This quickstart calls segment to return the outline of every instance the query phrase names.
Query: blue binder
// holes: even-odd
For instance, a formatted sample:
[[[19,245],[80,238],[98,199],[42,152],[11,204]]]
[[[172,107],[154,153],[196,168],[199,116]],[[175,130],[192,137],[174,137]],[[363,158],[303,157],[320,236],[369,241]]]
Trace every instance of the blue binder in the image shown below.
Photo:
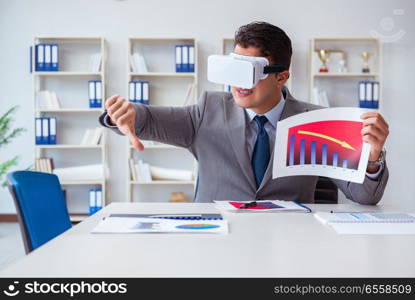
[[[140,81],[135,81],[134,83],[135,93],[134,102],[137,103],[141,103],[142,101],[142,82]]]
[[[35,70],[38,71],[45,71],[45,67],[44,54],[45,56],[44,49],[44,44],[39,44],[35,46],[36,66]]]
[[[149,82],[147,81],[145,81],[141,83],[142,96],[142,100],[141,103],[148,105],[149,103]]]
[[[96,211],[96,194],[94,189],[90,189],[89,192],[89,215],[93,215]]]
[[[373,94],[373,82],[369,81],[366,81],[365,83],[366,87],[365,104],[364,108],[372,108]]]
[[[58,71],[59,69],[59,63],[58,44],[52,44],[51,47],[51,71]]]
[[[175,63],[176,67],[176,72],[183,72],[182,67],[182,46],[180,45],[176,45]]]
[[[128,84],[128,101],[133,102],[135,102],[135,83],[134,81],[130,81]]]
[[[102,189],[95,189],[95,212],[100,211],[98,210],[102,209],[103,205],[102,193]]]
[[[366,88],[365,81],[360,81],[358,87],[358,92],[359,106],[360,108],[364,108],[365,107],[366,93]]]
[[[193,45],[189,45],[189,72],[195,72],[195,56],[194,49],[195,49]]]
[[[56,144],[56,142],[57,122],[55,117],[50,117],[49,120],[49,144]]]
[[[32,69],[34,68],[32,68],[33,62],[32,57],[33,59],[33,48],[31,45],[29,48],[29,72],[32,73]]]
[[[378,109],[379,107],[379,82],[373,82],[372,100],[372,104],[371,107],[375,109]]]
[[[47,71],[51,71],[52,69],[52,53],[52,48],[50,44],[45,44],[44,47],[44,59],[45,63],[44,70]]]
[[[95,99],[96,97],[95,106],[93,107],[100,108],[102,107],[102,82],[101,80],[97,80],[96,82],[95,80]]]
[[[42,144],[43,141],[42,136],[42,118],[38,117],[36,118],[35,119],[35,144],[38,145]]]
[[[41,144],[49,144],[49,118],[43,117],[42,119],[41,117],[42,123],[42,129]]]
[[[182,45],[182,72],[189,72],[189,46],[187,45]]]
[[[90,108],[95,108],[96,106],[96,101],[97,103],[96,96],[96,91],[95,82],[94,80],[90,80],[89,82],[88,80],[88,85],[89,105]]]

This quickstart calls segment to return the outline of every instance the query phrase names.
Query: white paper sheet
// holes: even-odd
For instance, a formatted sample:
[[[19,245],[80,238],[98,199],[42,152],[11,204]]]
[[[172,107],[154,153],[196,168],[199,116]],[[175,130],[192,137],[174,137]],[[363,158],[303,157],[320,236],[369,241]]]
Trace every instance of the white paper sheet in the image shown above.
[[[202,234],[211,233],[228,234],[228,224],[226,220],[176,220],[156,218],[146,218],[124,217],[106,217],[100,221],[98,225],[94,229],[91,233],[204,233]]]
[[[307,175],[322,176],[360,183],[364,181],[370,150],[370,144],[362,142],[361,131],[363,124],[360,117],[366,110],[355,108],[331,108],[316,110],[296,115],[278,122],[274,152],[273,171],[273,178],[289,176]]]

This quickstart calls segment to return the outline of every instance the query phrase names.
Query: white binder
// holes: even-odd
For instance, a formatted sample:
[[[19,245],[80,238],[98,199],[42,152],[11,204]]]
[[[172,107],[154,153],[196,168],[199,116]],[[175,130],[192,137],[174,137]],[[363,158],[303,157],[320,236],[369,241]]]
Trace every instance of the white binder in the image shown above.
[[[45,64],[45,69],[46,71],[50,71],[51,69],[52,54],[51,53],[51,46],[50,44],[46,44],[44,45],[45,49],[45,58],[44,56]]]
[[[50,119],[49,117],[49,143],[52,144],[56,144],[56,124],[57,122],[55,117],[51,117]]]
[[[101,189],[97,189],[96,192],[96,209],[98,210],[102,208],[102,191]]]
[[[52,70],[54,71],[58,71],[58,45],[54,44],[53,46],[52,44],[52,58],[51,56]]]
[[[138,103],[142,101],[142,83],[138,81],[136,82],[135,83],[135,96],[134,100],[136,101],[133,101]]]
[[[45,63],[44,56],[44,46],[43,44],[39,44],[38,46],[37,44],[37,67],[38,65],[37,71],[44,71],[44,66],[45,68],[44,61]]]
[[[42,118],[42,138],[43,144],[49,144],[49,118]]]
[[[96,103],[96,107],[101,107],[102,105],[102,81],[96,81],[95,86]]]
[[[149,82],[142,82],[142,92],[143,90],[142,99],[142,103],[147,104],[149,104]]]
[[[90,107],[96,107],[96,96],[95,85],[95,81],[89,81],[89,93]]]
[[[134,81],[130,81],[129,84],[129,101],[131,102],[135,102],[136,97],[135,94],[135,83]]]
[[[35,121],[35,132],[36,138],[35,140],[36,144],[42,144],[43,141],[42,136],[42,122],[41,118],[36,118]]]

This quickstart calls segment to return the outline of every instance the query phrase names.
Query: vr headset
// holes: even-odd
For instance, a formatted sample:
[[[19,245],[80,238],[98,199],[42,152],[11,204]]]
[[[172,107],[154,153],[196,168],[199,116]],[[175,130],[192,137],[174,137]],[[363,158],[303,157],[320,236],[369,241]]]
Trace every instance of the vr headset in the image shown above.
[[[210,82],[233,86],[248,89],[252,88],[261,80],[265,79],[270,74],[277,74],[289,69],[285,66],[279,65],[269,65],[268,59],[264,57],[246,56],[232,53],[228,56],[218,55],[212,55],[208,57],[208,79]]]

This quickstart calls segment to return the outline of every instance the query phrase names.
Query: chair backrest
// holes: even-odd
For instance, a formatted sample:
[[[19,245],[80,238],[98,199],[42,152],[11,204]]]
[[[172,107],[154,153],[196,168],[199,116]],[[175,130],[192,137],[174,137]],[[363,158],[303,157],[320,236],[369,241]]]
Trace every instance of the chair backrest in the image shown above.
[[[26,252],[28,253],[72,227],[70,220],[62,189],[57,176],[52,174],[28,171],[16,171],[7,174],[7,178],[8,186],[14,200]]]
[[[317,204],[337,204],[338,202],[338,188],[335,183],[328,178],[326,177],[319,177],[319,178],[317,182],[314,196],[316,205]]]

